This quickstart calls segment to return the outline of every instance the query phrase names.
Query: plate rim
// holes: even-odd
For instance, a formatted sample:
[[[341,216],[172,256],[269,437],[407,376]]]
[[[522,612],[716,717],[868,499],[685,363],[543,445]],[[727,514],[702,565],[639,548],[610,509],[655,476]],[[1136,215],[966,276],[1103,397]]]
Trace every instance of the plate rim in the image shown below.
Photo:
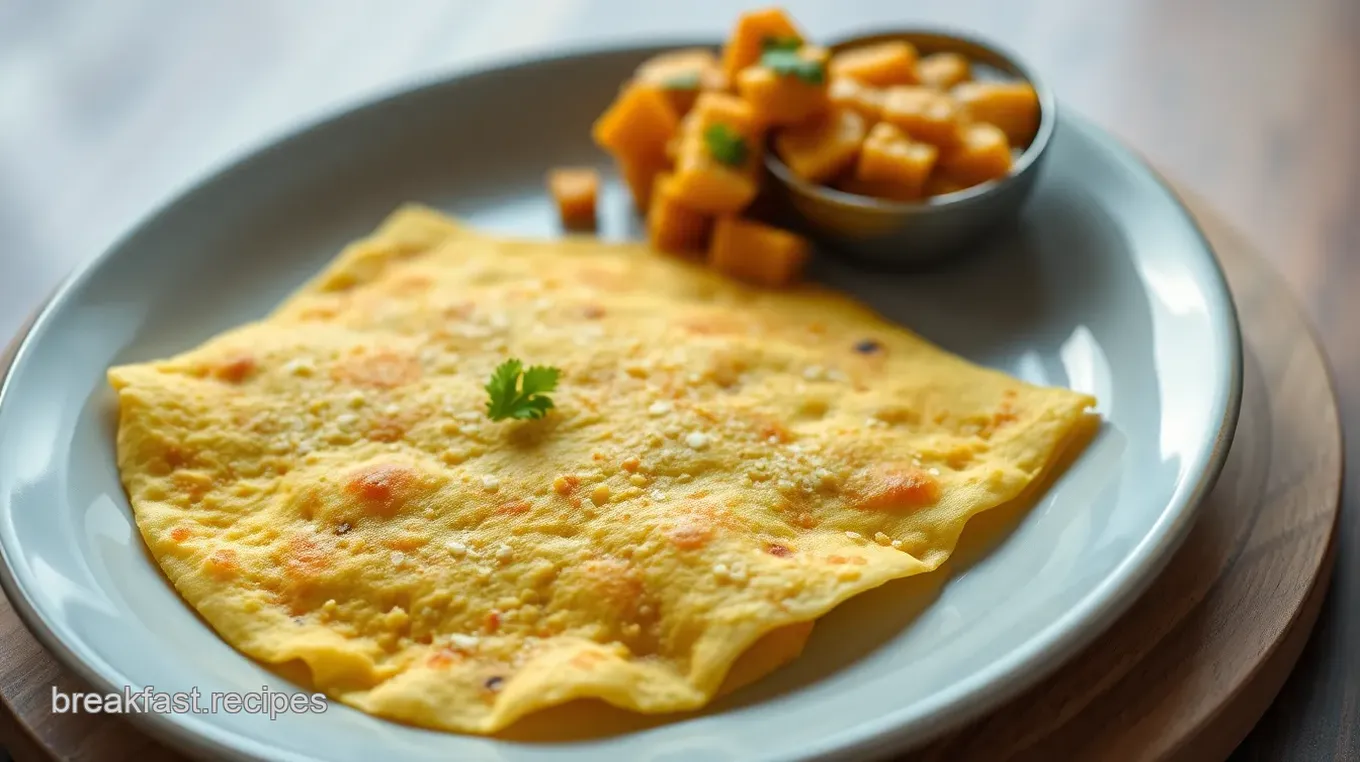
[[[958,684],[931,719],[930,738],[954,730],[1031,688],[1104,633],[1144,592],[1183,543],[1224,466],[1240,415],[1244,369],[1243,344],[1235,298],[1217,253],[1179,193],[1144,157],[1102,128],[1064,106],[1059,121],[1068,129],[1075,129],[1136,173],[1142,173],[1164,192],[1207,256],[1210,275],[1205,292],[1220,303],[1208,313],[1226,337],[1228,389],[1218,397],[1224,402],[1214,440],[1193,483],[1180,500],[1172,499],[1149,531],[1130,551],[1127,558],[1078,603],[1008,658]],[[7,345],[7,362],[0,369],[0,408],[11,394],[12,375],[33,350],[42,329],[97,268],[180,204],[268,154],[284,150],[318,130],[358,114],[381,110],[408,96],[444,87],[459,80],[587,57],[633,54],[643,56],[678,47],[718,47],[721,43],[709,37],[662,37],[637,42],[573,44],[548,55],[529,52],[488,58],[478,62],[411,77],[360,94],[266,132],[173,187],[100,250],[77,265],[51,291]],[[175,714],[133,713],[133,726],[176,748],[193,753],[249,760],[285,757],[312,760],[203,721],[203,733]],[[98,691],[115,692],[119,689],[70,648],[38,611],[15,576],[9,552],[0,541],[0,590],[32,636],[65,667]],[[848,758],[858,754],[883,754],[925,740],[918,722],[909,722],[900,707],[854,731],[833,735],[803,750],[797,759]]]

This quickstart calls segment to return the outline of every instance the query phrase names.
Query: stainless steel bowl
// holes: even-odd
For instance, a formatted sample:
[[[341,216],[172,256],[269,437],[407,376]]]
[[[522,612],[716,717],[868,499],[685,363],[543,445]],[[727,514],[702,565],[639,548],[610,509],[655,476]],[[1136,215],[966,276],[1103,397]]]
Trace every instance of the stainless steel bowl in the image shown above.
[[[794,219],[790,221],[823,244],[828,253],[842,253],[878,265],[905,267],[929,264],[960,251],[1018,213],[1030,193],[1057,122],[1056,100],[1041,79],[1015,56],[996,45],[961,34],[935,30],[911,29],[849,38],[831,45],[833,52],[872,43],[893,40],[909,41],[924,55],[939,52],[956,52],[1003,77],[1025,79],[1034,87],[1040,102],[1040,124],[1035,138],[1016,161],[1009,176],[956,192],[914,202],[898,202],[848,193],[805,181],[793,174],[774,151],[766,151],[766,164],[775,198]]]

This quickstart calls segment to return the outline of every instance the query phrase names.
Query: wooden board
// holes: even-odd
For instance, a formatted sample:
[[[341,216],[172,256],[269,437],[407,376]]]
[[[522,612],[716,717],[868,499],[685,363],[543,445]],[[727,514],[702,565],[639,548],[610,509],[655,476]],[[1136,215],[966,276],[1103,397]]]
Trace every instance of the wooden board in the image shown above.
[[[1261,716],[1294,664],[1320,608],[1330,570],[1341,483],[1342,457],[1336,402],[1319,348],[1281,281],[1241,237],[1203,204],[1189,203],[1221,257],[1239,309],[1245,352],[1243,408],[1227,464],[1186,544],[1156,583],[1104,636],[1036,688],[983,720],[906,757],[914,762],[941,760],[1162,759],[1207,760],[1224,758]],[[115,715],[51,714],[52,688],[66,692],[86,690],[39,646],[0,597],[0,741],[17,760],[166,760],[180,758]]]

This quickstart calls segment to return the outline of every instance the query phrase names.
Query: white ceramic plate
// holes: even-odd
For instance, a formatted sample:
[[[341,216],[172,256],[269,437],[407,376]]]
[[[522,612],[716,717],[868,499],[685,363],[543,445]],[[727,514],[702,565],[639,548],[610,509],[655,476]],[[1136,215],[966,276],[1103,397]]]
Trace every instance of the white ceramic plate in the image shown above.
[[[1240,349],[1233,307],[1214,258],[1188,215],[1148,169],[1093,127],[1064,115],[1041,181],[1020,222],[974,256],[931,274],[884,277],[832,266],[823,274],[946,348],[1030,381],[1092,392],[1107,422],[1090,447],[996,550],[953,576],[933,604],[913,620],[904,583],[894,583],[852,601],[821,620],[801,660],[695,717],[604,739],[529,743],[463,737],[390,724],[336,704],[324,713],[269,717],[257,714],[135,715],[145,728],[180,746],[215,756],[291,759],[510,760],[753,760],[865,755],[916,743],[1017,693],[1093,638],[1137,595],[1183,538],[1226,453],[1240,395]],[[175,594],[142,546],[114,464],[115,402],[103,376],[110,364],[166,356],[261,314],[402,201],[421,200],[501,231],[554,234],[556,224],[541,179],[550,165],[602,163],[588,136],[588,126],[635,64],[654,48],[586,53],[491,70],[431,84],[334,117],[248,157],[181,196],[72,278],[48,305],[24,341],[0,395],[0,549],[5,593],[40,639],[65,663],[100,689],[152,686],[159,690],[242,691],[294,688],[222,643]],[[632,224],[622,189],[614,186],[604,203],[609,235],[625,234]]]

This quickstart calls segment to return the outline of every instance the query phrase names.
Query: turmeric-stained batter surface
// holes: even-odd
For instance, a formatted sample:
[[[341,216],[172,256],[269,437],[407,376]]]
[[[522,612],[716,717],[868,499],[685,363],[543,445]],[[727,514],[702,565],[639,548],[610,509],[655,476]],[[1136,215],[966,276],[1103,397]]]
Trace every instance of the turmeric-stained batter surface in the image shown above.
[[[734,678],[753,680],[798,654],[811,621],[850,597],[890,580],[933,570],[948,557],[969,517],[1015,498],[1047,468],[1093,400],[1068,390],[1035,387],[951,356],[840,295],[810,287],[790,292],[759,292],[636,245],[506,240],[471,232],[426,209],[405,208],[262,321],[233,330],[177,357],[110,370],[120,401],[119,464],[143,537],[179,593],[232,645],[264,663],[306,662],[317,688],[371,714],[473,734],[493,732],[539,708],[589,696],[648,714],[700,708],[719,691],[734,663],[760,639]],[[509,356],[563,370],[553,409],[543,420],[491,422],[482,385]]]

